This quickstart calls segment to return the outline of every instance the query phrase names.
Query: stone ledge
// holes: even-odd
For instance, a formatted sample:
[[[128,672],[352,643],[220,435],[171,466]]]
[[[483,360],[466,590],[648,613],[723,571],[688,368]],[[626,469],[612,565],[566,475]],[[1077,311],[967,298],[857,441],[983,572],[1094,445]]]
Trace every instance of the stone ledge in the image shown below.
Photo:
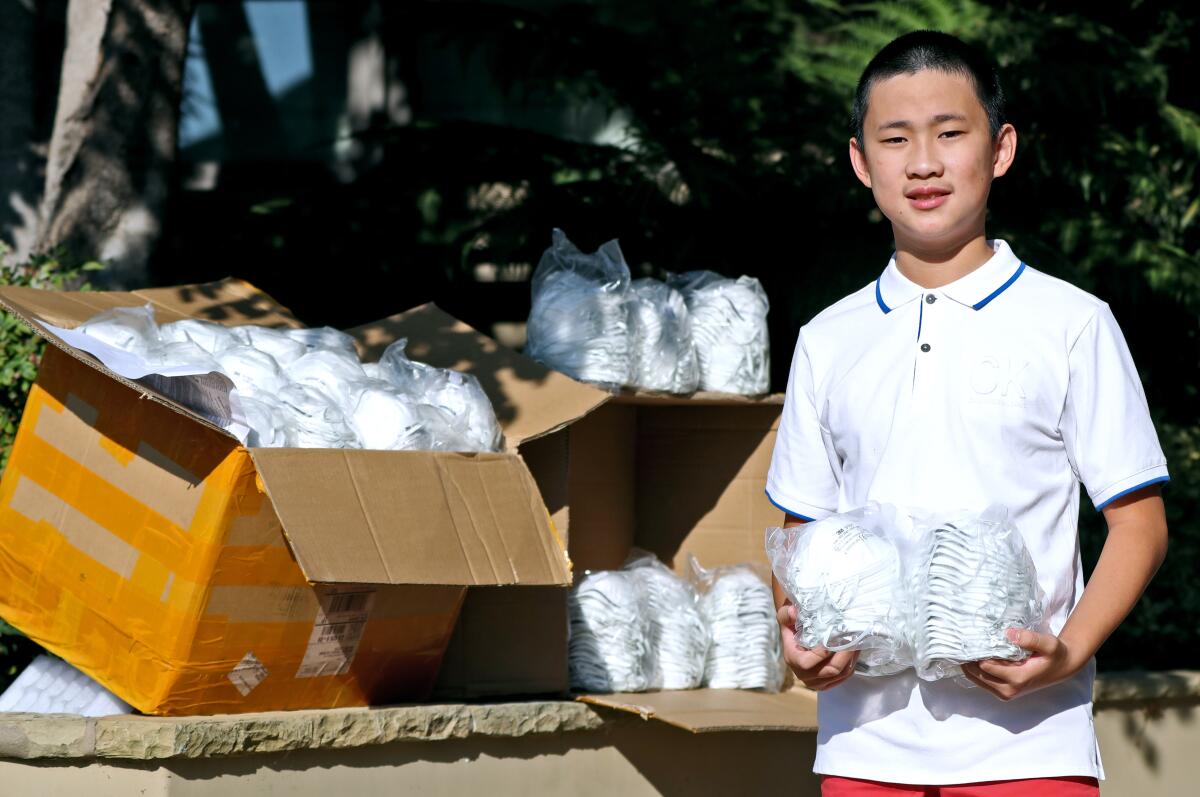
[[[145,761],[178,758],[200,758],[313,749],[343,749],[405,741],[432,741],[480,736],[518,738],[526,735],[595,730],[628,718],[572,700],[483,704],[449,704],[254,713],[200,717],[120,716],[90,719],[72,715],[9,714],[0,719],[0,759],[118,759]],[[1162,672],[1105,674],[1098,677],[1094,694],[1096,709],[1200,702],[1200,671],[1168,671]]]
[[[607,722],[598,710],[574,701],[535,702],[475,705],[459,704],[269,712],[201,717],[167,717],[125,716],[87,718],[71,715],[12,714],[0,721],[0,759],[68,759],[91,758],[142,760],[213,757],[310,749],[341,749],[403,741],[432,741],[473,736],[509,737],[597,729]]]

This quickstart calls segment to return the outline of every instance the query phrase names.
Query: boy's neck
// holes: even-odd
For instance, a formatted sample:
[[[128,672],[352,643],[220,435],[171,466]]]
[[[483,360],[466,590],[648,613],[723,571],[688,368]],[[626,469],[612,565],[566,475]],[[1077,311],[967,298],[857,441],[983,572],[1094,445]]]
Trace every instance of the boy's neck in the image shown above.
[[[977,269],[994,255],[994,251],[987,241],[983,232],[965,243],[946,248],[911,246],[897,243],[896,266],[907,279],[924,288],[934,289],[955,281]]]

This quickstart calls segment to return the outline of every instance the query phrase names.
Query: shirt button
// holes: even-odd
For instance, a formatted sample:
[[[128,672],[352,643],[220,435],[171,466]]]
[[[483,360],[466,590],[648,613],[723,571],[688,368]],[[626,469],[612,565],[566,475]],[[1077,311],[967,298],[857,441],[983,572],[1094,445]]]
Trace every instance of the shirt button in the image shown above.
[[[936,300],[936,296],[930,294],[926,296],[925,302],[929,304],[933,304]]]
[[[926,343],[920,346],[921,351],[924,352],[928,352],[932,349],[931,348],[930,344]]]

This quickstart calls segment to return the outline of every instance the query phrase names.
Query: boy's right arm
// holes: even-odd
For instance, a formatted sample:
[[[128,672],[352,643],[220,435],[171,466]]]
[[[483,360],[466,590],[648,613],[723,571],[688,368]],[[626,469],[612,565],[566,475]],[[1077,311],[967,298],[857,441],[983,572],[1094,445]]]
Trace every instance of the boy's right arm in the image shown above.
[[[822,647],[809,649],[800,646],[795,638],[796,608],[787,598],[776,578],[772,574],[772,587],[782,639],[785,660],[797,679],[809,688],[819,691],[829,689],[852,677],[858,656],[856,651],[831,652]],[[787,513],[785,517],[784,528],[800,525],[806,521]]]

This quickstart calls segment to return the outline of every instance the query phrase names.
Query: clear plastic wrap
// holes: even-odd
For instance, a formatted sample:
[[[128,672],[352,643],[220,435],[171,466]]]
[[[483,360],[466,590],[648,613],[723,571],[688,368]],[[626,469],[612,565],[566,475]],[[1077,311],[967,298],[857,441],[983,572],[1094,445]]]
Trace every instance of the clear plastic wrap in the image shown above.
[[[1007,519],[1008,510],[995,504],[981,513],[962,512],[916,518],[915,529],[918,535],[912,594],[915,629],[915,664],[918,676],[925,680],[962,677],[960,664],[988,658],[1018,661],[1028,656],[1027,652],[1007,640],[1007,628],[1039,629],[1044,619],[1044,594],[1038,583],[1036,569],[1019,530]]]
[[[797,609],[796,642],[808,648],[823,647],[831,651],[860,650],[856,671],[866,675],[889,675],[913,665],[908,591],[901,556],[889,533],[895,522],[895,507],[871,503],[859,509],[790,528],[771,528],[766,531],[765,546],[774,574]]]
[[[653,688],[655,667],[651,642],[651,624],[639,578],[628,570],[587,572],[570,591],[568,599],[569,630],[568,661],[571,687],[579,691],[600,692],[638,692]]]
[[[744,395],[760,395],[768,392],[770,364],[767,319],[769,304],[766,294],[758,280],[747,276],[731,279],[710,271],[694,271],[673,276],[668,283],[680,291],[686,300],[699,368],[699,386],[701,390]]]
[[[303,448],[359,448],[357,434],[350,428],[342,411],[330,396],[316,387],[299,383],[290,383],[277,393],[278,408],[284,419],[284,433],[293,446]]]
[[[234,344],[218,351],[214,356],[222,373],[226,375],[241,393],[273,395],[288,382],[274,356],[247,345]]]
[[[751,564],[704,569],[693,556],[689,561],[692,582],[699,594],[699,609],[712,634],[707,661],[704,685],[715,688],[734,688],[779,691],[785,681],[786,665],[783,658],[781,639],[772,592],[764,577]]]
[[[489,451],[502,450],[503,436],[492,405],[476,377],[455,370],[440,368],[409,359],[405,353],[407,339],[400,339],[389,345],[379,361],[379,375],[402,392],[413,397],[419,402],[442,410],[448,417],[447,430],[453,433],[453,440],[446,440],[446,450]]]
[[[79,327],[79,331],[121,350],[137,354],[145,354],[160,343],[160,331],[154,319],[154,313],[151,304],[138,307],[117,307],[101,313],[91,318]]]
[[[636,549],[622,568],[634,576],[643,592],[646,613],[650,623],[650,637],[656,671],[651,680],[663,689],[697,689],[703,682],[711,635],[697,605],[697,596],[693,587],[650,553]]]
[[[195,319],[185,319],[162,325],[159,332],[162,343],[192,342],[210,354],[215,354],[224,348],[239,342],[231,328],[214,322]]]
[[[648,278],[633,281],[629,298],[632,352],[631,385],[640,388],[678,394],[695,392],[699,385],[699,370],[687,306],[681,293],[664,282]]]
[[[259,447],[325,447],[393,450],[500,451],[504,440],[491,403],[475,377],[407,359],[402,341],[385,351],[385,363],[361,364],[352,337],[331,328],[279,330],[255,325],[227,326],[190,318],[157,327],[151,305],[109,310],[83,323],[79,330],[113,347],[137,356],[131,370],[152,375],[163,369],[187,368],[190,375],[217,371],[231,382],[230,405],[234,412],[230,428],[237,428],[247,445]],[[194,398],[185,392],[175,398],[197,410]]]
[[[592,254],[584,254],[575,247],[561,230],[555,229],[552,244],[543,255],[532,279],[532,306],[527,326],[526,354],[548,366],[579,380],[617,388],[630,382],[632,364],[628,300],[631,277],[617,241],[609,241]]]

